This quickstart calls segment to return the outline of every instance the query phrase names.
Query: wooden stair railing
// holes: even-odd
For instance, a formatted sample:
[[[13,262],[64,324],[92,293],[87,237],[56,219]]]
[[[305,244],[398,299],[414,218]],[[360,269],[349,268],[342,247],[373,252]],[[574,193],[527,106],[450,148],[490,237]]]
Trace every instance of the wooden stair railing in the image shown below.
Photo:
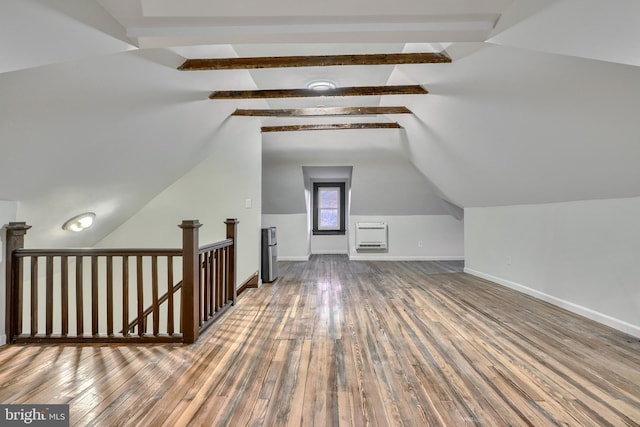
[[[200,292],[203,296],[200,303],[201,317],[199,318],[200,332],[211,324],[232,305],[235,301],[229,287],[224,285],[229,283],[227,275],[229,258],[229,250],[233,245],[233,239],[227,239],[220,242],[199,248],[200,282]],[[168,291],[158,298],[158,306],[170,300],[170,292],[175,293],[182,288],[182,281],[173,286],[173,291]],[[142,329],[147,331],[147,319],[152,314],[157,313],[152,304],[142,312]],[[134,333],[140,324],[137,317],[126,326],[130,333]]]
[[[206,327],[236,301],[235,280],[236,235],[238,220],[227,219],[227,240],[198,248],[198,230],[201,225],[197,220],[183,221],[180,226],[183,230],[183,249],[24,249],[24,237],[30,227],[24,223],[11,223],[6,227],[6,331],[8,343],[86,342],[91,343],[131,343],[194,342],[202,329]],[[179,269],[173,269],[176,259],[182,259],[181,278]],[[153,332],[146,331],[150,323]],[[167,291],[160,296],[163,286]]]

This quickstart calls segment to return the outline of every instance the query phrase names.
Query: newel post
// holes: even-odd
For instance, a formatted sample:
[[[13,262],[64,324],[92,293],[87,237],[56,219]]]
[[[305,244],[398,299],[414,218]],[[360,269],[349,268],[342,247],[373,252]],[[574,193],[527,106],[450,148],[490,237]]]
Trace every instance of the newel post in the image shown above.
[[[20,288],[21,284],[18,279],[21,275],[22,263],[14,259],[13,254],[15,250],[20,249],[24,247],[24,236],[31,227],[24,222],[11,222],[5,226],[6,232],[5,257],[6,285],[6,314],[5,323],[7,343],[13,343],[18,332],[18,318],[20,314],[18,311],[18,299],[20,295]]]
[[[199,332],[199,309],[200,305],[199,300],[200,285],[199,246],[199,233],[198,229],[203,225],[197,220],[184,220],[179,227],[183,230],[183,254],[182,258],[183,268],[183,279],[181,303],[182,309],[182,313],[183,343],[192,343],[197,340]]]
[[[229,254],[229,261],[227,277],[227,294],[231,299],[233,305],[235,305],[237,295],[236,284],[236,271],[237,249],[237,224],[240,222],[235,218],[228,218],[225,223],[227,227],[226,232],[227,239],[233,240],[233,245]]]

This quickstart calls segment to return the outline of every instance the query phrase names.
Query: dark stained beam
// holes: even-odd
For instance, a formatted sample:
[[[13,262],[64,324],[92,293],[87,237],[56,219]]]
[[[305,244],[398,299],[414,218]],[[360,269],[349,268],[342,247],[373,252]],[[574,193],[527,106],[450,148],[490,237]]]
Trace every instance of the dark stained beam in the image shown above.
[[[326,96],[334,97],[355,96],[371,96],[394,95],[428,94],[428,91],[419,85],[400,85],[398,86],[373,86],[351,87],[343,87],[327,90],[297,89],[245,90],[214,91],[210,94],[209,99],[248,99],[271,98],[321,97]]]
[[[319,116],[340,116],[363,115],[377,115],[400,114],[412,114],[411,110],[403,106],[391,106],[387,107],[325,107],[311,108],[289,109],[237,109],[231,116],[264,117],[296,117]]]
[[[403,128],[397,123],[347,123],[345,124],[325,124],[303,125],[266,126],[260,128],[262,132],[277,132],[300,131],[332,130],[370,129],[399,129]]]
[[[335,55],[311,56],[288,56],[266,57],[230,58],[188,59],[177,69],[185,71],[213,70],[248,69],[273,68],[303,67],[341,66],[348,65],[385,65],[408,64],[437,63],[451,63],[451,58],[444,52],[438,53],[405,53],[383,54]]]

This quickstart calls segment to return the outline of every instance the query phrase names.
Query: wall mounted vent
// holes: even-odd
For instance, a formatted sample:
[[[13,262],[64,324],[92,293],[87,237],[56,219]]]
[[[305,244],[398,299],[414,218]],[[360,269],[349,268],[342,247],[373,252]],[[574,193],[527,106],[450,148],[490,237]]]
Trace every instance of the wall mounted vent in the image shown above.
[[[356,249],[387,249],[387,224],[383,222],[358,222],[356,225]]]

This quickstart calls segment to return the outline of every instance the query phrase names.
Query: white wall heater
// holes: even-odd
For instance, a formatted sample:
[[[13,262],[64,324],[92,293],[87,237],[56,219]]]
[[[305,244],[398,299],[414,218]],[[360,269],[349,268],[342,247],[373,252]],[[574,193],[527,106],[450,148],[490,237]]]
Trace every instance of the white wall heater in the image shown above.
[[[383,222],[358,222],[356,225],[356,249],[387,249],[387,224]]]

